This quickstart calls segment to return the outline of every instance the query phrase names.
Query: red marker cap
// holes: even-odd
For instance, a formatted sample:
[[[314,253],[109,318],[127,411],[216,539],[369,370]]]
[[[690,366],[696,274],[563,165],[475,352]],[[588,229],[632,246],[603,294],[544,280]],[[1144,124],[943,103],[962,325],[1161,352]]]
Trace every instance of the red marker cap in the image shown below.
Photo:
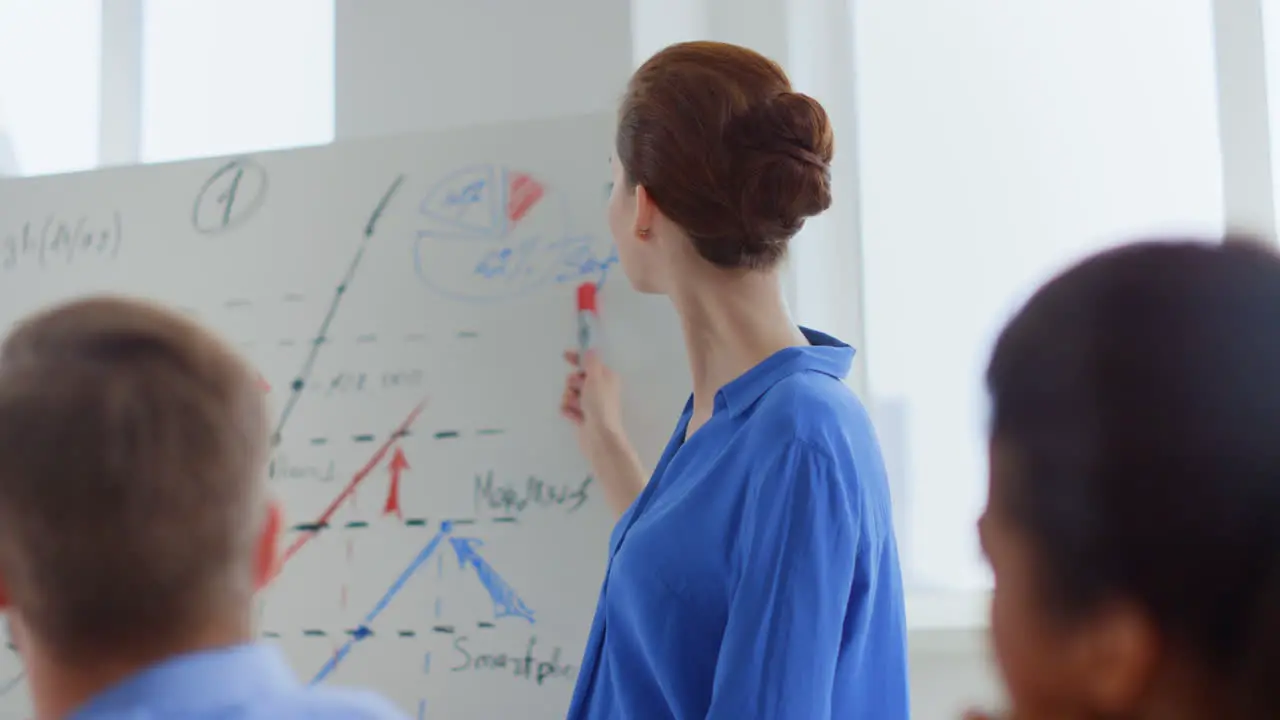
[[[577,306],[579,311],[597,312],[597,307],[596,299],[597,289],[596,284],[591,282],[585,282],[578,287],[577,296]]]

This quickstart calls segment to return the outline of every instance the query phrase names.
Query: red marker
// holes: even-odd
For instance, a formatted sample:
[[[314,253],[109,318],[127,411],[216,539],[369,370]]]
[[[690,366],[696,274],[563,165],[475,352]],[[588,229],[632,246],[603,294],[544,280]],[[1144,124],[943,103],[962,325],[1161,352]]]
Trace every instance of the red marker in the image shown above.
[[[578,287],[577,300],[579,367],[583,366],[587,352],[593,347],[599,319],[597,308],[597,288],[594,282],[585,282]]]

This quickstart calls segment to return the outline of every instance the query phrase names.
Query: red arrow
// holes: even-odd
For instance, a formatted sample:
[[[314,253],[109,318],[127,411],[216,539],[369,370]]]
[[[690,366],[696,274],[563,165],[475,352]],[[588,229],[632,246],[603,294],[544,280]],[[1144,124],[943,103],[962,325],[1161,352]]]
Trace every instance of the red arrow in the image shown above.
[[[402,449],[397,447],[389,464],[390,478],[390,483],[388,495],[384,508],[384,515],[394,513],[397,518],[403,518],[400,503],[400,480],[402,472],[410,467]]]
[[[404,420],[359,470],[352,477],[342,490],[313,522],[317,529],[299,533],[295,540],[283,552],[271,578],[274,581],[294,556],[319,534],[319,528],[325,527],[342,506],[349,500],[353,499],[358,488],[379,465],[396,440],[406,434],[427,405],[427,398],[418,403]]]

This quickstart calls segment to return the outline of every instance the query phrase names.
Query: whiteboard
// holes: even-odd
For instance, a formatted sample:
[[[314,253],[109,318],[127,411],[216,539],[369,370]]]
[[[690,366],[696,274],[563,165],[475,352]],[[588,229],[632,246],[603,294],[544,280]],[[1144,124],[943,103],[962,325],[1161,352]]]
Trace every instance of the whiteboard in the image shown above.
[[[287,562],[260,602],[259,632],[284,650],[302,680],[373,688],[393,698],[412,718],[562,718],[567,709],[607,559],[607,536],[614,519],[557,409],[566,367],[560,353],[576,342],[575,289],[583,281],[602,281],[603,351],[623,377],[628,426],[651,468],[690,390],[677,320],[666,299],[638,295],[628,288],[605,224],[613,117],[602,115],[225,158],[0,182],[0,306],[5,326],[44,304],[104,290],[159,299],[192,315],[238,346],[259,370],[279,424],[270,482],[288,513]],[[23,718],[27,708],[19,659],[10,651],[0,666],[0,717]]]

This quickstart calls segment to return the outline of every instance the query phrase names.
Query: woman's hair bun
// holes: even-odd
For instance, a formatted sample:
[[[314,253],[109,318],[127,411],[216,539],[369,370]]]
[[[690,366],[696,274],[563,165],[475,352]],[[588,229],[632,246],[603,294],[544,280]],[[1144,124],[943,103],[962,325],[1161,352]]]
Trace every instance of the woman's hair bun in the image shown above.
[[[748,138],[753,132],[758,134],[751,139],[780,153],[789,154],[799,162],[812,164],[820,168],[826,168],[832,160],[834,152],[834,136],[828,116],[820,103],[810,96],[795,92],[783,92],[746,114]]]
[[[833,132],[826,112],[816,100],[801,93],[783,92],[751,108],[732,122],[727,135],[738,159],[734,174],[739,179],[746,241],[766,251],[768,245],[778,245],[781,253],[789,239],[801,229],[805,220],[828,209],[832,202],[830,165],[834,152]]]
[[[615,150],[630,186],[642,185],[659,209],[683,230],[702,258],[721,268],[758,270],[774,267],[786,254],[788,244],[807,218],[826,210],[832,203],[829,165],[834,151],[833,131],[826,113],[815,99],[795,92],[780,65],[745,47],[707,41],[697,41],[672,45],[650,58],[633,75],[620,110]]]

